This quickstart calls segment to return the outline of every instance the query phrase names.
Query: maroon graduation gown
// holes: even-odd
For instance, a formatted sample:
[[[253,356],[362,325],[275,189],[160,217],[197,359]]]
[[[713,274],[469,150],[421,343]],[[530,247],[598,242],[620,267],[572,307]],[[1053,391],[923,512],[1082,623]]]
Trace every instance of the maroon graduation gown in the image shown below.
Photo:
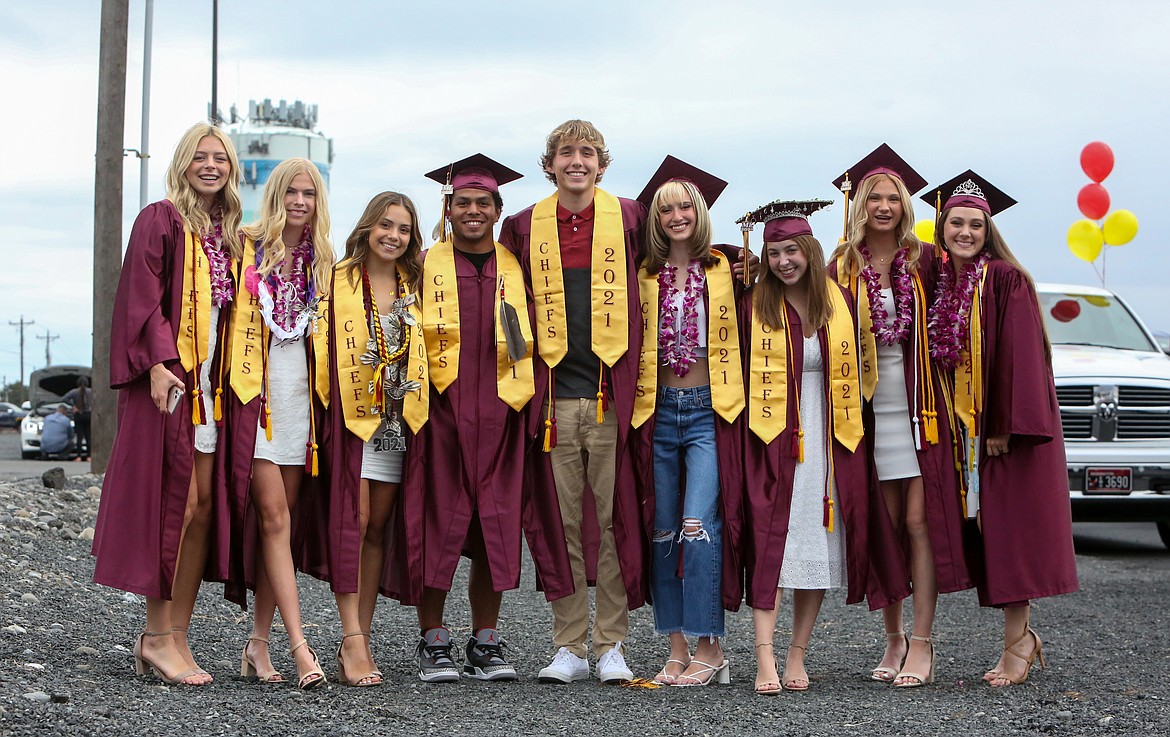
[[[109,360],[111,388],[119,390],[117,431],[104,480],[92,549],[95,560],[94,582],[153,598],[170,599],[194,461],[194,426],[191,421],[191,388],[197,376],[183,372],[176,344],[182,307],[183,276],[186,264],[185,233],[181,217],[171,202],[164,200],[148,205],[137,217],[128,244],[115,299]],[[221,463],[217,460],[213,481],[213,512],[205,580],[226,580],[229,533]],[[189,387],[173,414],[160,413],[151,398],[149,369],[161,362]],[[221,311],[218,346],[222,347],[230,304]],[[223,351],[217,348],[211,374],[215,382]]]
[[[716,411],[714,415],[715,435],[720,485],[720,510],[722,514],[722,542],[721,593],[724,609],[738,611],[744,596],[743,571],[744,519],[743,486],[744,482],[743,427],[747,421],[746,412],[742,412],[733,423],[726,422]],[[640,427],[634,430],[634,438],[640,494],[643,499],[643,535],[646,540],[652,539],[655,510],[655,485],[653,467],[653,442],[656,424],[656,412]],[[712,246],[724,253],[732,264],[739,260],[739,249],[724,245]],[[736,280],[736,302],[744,300],[742,281]],[[706,311],[710,314],[709,294],[705,285],[703,296]],[[650,570],[650,557],[644,563],[647,574]],[[677,492],[681,496],[685,491],[681,487]],[[741,332],[740,341],[742,352],[743,336]]]
[[[938,369],[931,361],[929,378],[934,389],[935,409],[938,413],[938,444],[930,444],[922,437],[917,459],[923,482],[925,507],[939,594],[969,589],[973,585],[967,567],[964,549],[961,495],[952,442],[952,432],[944,398]],[[903,378],[906,388],[911,418],[917,417],[918,423],[911,427],[922,427],[922,407],[914,367],[918,364],[915,352],[919,320],[926,320],[926,314],[914,314],[910,327],[910,334],[902,344],[904,365],[907,369]],[[924,243],[918,265],[918,271],[923,281],[927,307],[933,302],[936,267],[933,246]],[[867,451],[871,457],[874,451],[874,416],[871,402],[865,402],[864,413]],[[854,316],[861,301],[868,299],[863,278],[859,280],[860,293],[855,296]],[[836,259],[827,264],[830,275],[837,278]],[[892,379],[879,375],[879,381]]]
[[[743,553],[747,604],[754,608],[773,609],[783,561],[790,517],[793,482],[797,459],[792,456],[793,436],[797,427],[798,395],[803,375],[803,333],[799,316],[791,306],[786,306],[789,328],[792,332],[786,427],[771,443],[766,444],[749,428],[746,419],[741,424],[744,437],[744,538]],[[845,525],[847,590],[846,603],[859,603],[864,596],[873,610],[901,601],[910,591],[909,576],[891,526],[869,457],[862,443],[852,452],[834,438],[831,447],[835,486],[837,523]],[[750,376],[752,296],[749,292],[739,304],[745,377]],[[827,330],[817,331],[823,357],[828,355]],[[829,361],[825,361],[825,387],[829,387]],[[842,290],[847,304],[853,303],[847,290]],[[805,454],[823,451],[806,447]],[[774,350],[786,350],[782,341]],[[828,413],[829,396],[823,398]]]
[[[524,451],[528,442],[525,413],[515,411],[498,397],[496,378],[495,300],[497,281],[495,255],[489,257],[481,272],[456,248],[454,258],[458,290],[461,343],[457,378],[441,394],[431,385],[428,421],[408,445],[401,502],[403,542],[413,557],[391,561],[395,569],[383,578],[395,581],[383,589],[406,605],[417,605],[421,592],[408,583],[420,574],[412,566],[422,563],[421,580],[427,587],[449,591],[461,553],[467,546],[474,522],[479,522],[495,591],[503,591],[519,587],[522,543],[521,517]]]
[[[614,462],[613,532],[629,609],[636,609],[646,602],[648,594],[649,539],[644,535],[643,511],[636,477],[634,448],[631,439],[631,422],[642,333],[637,278],[646,213],[644,206],[636,201],[619,197],[623,221],[626,254],[629,348],[610,370],[610,399],[618,420],[618,434]],[[550,601],[574,593],[574,586],[549,454],[543,451],[543,419],[540,410],[547,395],[547,383],[540,380],[546,371],[538,372],[536,393],[530,409],[534,441],[526,456],[526,498],[524,508],[524,530],[537,573],[539,586]],[[530,242],[533,206],[504,220],[499,241],[513,252],[521,264],[527,284],[531,285]],[[592,494],[587,484],[583,494],[582,551],[585,559],[587,581],[595,581],[600,536]],[[568,309],[592,309],[586,305],[567,305]]]
[[[1043,325],[1034,290],[1020,270],[997,258],[987,263],[982,298],[984,401],[980,442],[981,534],[972,526],[968,550],[981,605],[1000,606],[1078,590],[1062,428],[1050,361],[1045,354]],[[1009,453],[994,457],[985,455],[986,438],[1010,434]]]

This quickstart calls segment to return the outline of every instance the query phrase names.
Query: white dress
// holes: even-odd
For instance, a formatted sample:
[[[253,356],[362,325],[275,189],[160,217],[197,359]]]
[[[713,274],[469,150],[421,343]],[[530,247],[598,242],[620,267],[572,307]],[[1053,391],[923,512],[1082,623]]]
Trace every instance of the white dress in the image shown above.
[[[902,345],[885,346],[877,340],[878,381],[872,401],[875,414],[875,460],[879,481],[916,477],[920,475],[907,401],[905,370]],[[893,289],[882,289],[882,301],[890,323],[895,315]]]
[[[819,336],[815,334],[803,340],[803,366],[800,408],[801,427],[804,432],[804,461],[795,466],[788,531],[778,587],[792,589],[827,589],[841,587],[845,578],[845,532],[839,504],[835,506],[834,532],[829,533],[823,524],[823,495],[827,483],[834,483],[828,475],[826,425],[824,369]],[[832,494],[835,503],[839,500],[834,484]]]
[[[214,403],[214,394],[210,374],[215,356],[216,341],[221,308],[212,304],[210,311],[208,338],[208,344],[206,348],[206,357],[200,368],[199,380],[201,395],[202,412],[205,424],[195,426],[195,450],[201,453],[212,454],[216,452],[218,434],[213,415]]]
[[[264,426],[258,426],[254,458],[268,460],[278,465],[304,466],[306,462],[310,420],[310,392],[306,349],[308,337],[282,342],[273,337],[268,356],[269,407],[271,414],[272,440],[268,442]]]

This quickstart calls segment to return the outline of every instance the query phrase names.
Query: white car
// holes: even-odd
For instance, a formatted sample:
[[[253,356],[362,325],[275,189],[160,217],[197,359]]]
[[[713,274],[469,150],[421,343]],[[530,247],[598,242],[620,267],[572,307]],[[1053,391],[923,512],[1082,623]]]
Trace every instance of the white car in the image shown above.
[[[1156,522],[1163,542],[1170,548],[1170,356],[1136,315],[1116,294],[1101,288],[1056,284],[1036,285],[1053,353],[1053,369],[1066,449],[1073,520],[1078,521]]]

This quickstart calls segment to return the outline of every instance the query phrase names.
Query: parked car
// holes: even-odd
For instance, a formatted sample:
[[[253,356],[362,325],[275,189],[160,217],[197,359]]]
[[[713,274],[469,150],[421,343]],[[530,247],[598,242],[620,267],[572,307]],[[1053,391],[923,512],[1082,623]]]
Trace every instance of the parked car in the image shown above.
[[[1163,542],[1170,548],[1170,360],[1151,332],[1121,298],[1108,290],[1091,287],[1053,284],[1037,284],[1040,302],[1052,348],[1054,374],[1066,448],[1073,521],[1155,522]]]
[[[19,426],[20,422],[26,415],[27,411],[16,405],[8,402],[0,402],[0,427],[15,428]]]
[[[40,440],[45,417],[54,412],[66,393],[76,386],[80,377],[91,379],[90,367],[63,365],[47,367],[33,372],[30,376],[28,414],[21,422],[21,454],[23,459],[40,458]],[[71,445],[63,455],[70,455],[75,451],[75,437]]]

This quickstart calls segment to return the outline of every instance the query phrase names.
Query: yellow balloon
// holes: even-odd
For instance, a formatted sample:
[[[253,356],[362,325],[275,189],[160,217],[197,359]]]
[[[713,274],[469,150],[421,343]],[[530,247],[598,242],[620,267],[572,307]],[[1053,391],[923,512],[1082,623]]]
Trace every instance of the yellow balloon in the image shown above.
[[[1109,307],[1111,303],[1109,299],[1104,297],[1092,295],[1077,295],[1086,302],[1095,306],[1103,308]]]
[[[1138,231],[1138,221],[1133,212],[1126,210],[1117,210],[1108,215],[1103,224],[1104,242],[1112,246],[1120,246],[1132,241]]]
[[[927,219],[921,219],[915,224],[914,231],[919,240],[925,243],[934,243],[935,229],[935,224],[933,220]]]
[[[1104,239],[1101,229],[1092,220],[1082,219],[1074,222],[1067,231],[1067,240],[1070,251],[1078,258],[1091,263],[1100,255]]]

